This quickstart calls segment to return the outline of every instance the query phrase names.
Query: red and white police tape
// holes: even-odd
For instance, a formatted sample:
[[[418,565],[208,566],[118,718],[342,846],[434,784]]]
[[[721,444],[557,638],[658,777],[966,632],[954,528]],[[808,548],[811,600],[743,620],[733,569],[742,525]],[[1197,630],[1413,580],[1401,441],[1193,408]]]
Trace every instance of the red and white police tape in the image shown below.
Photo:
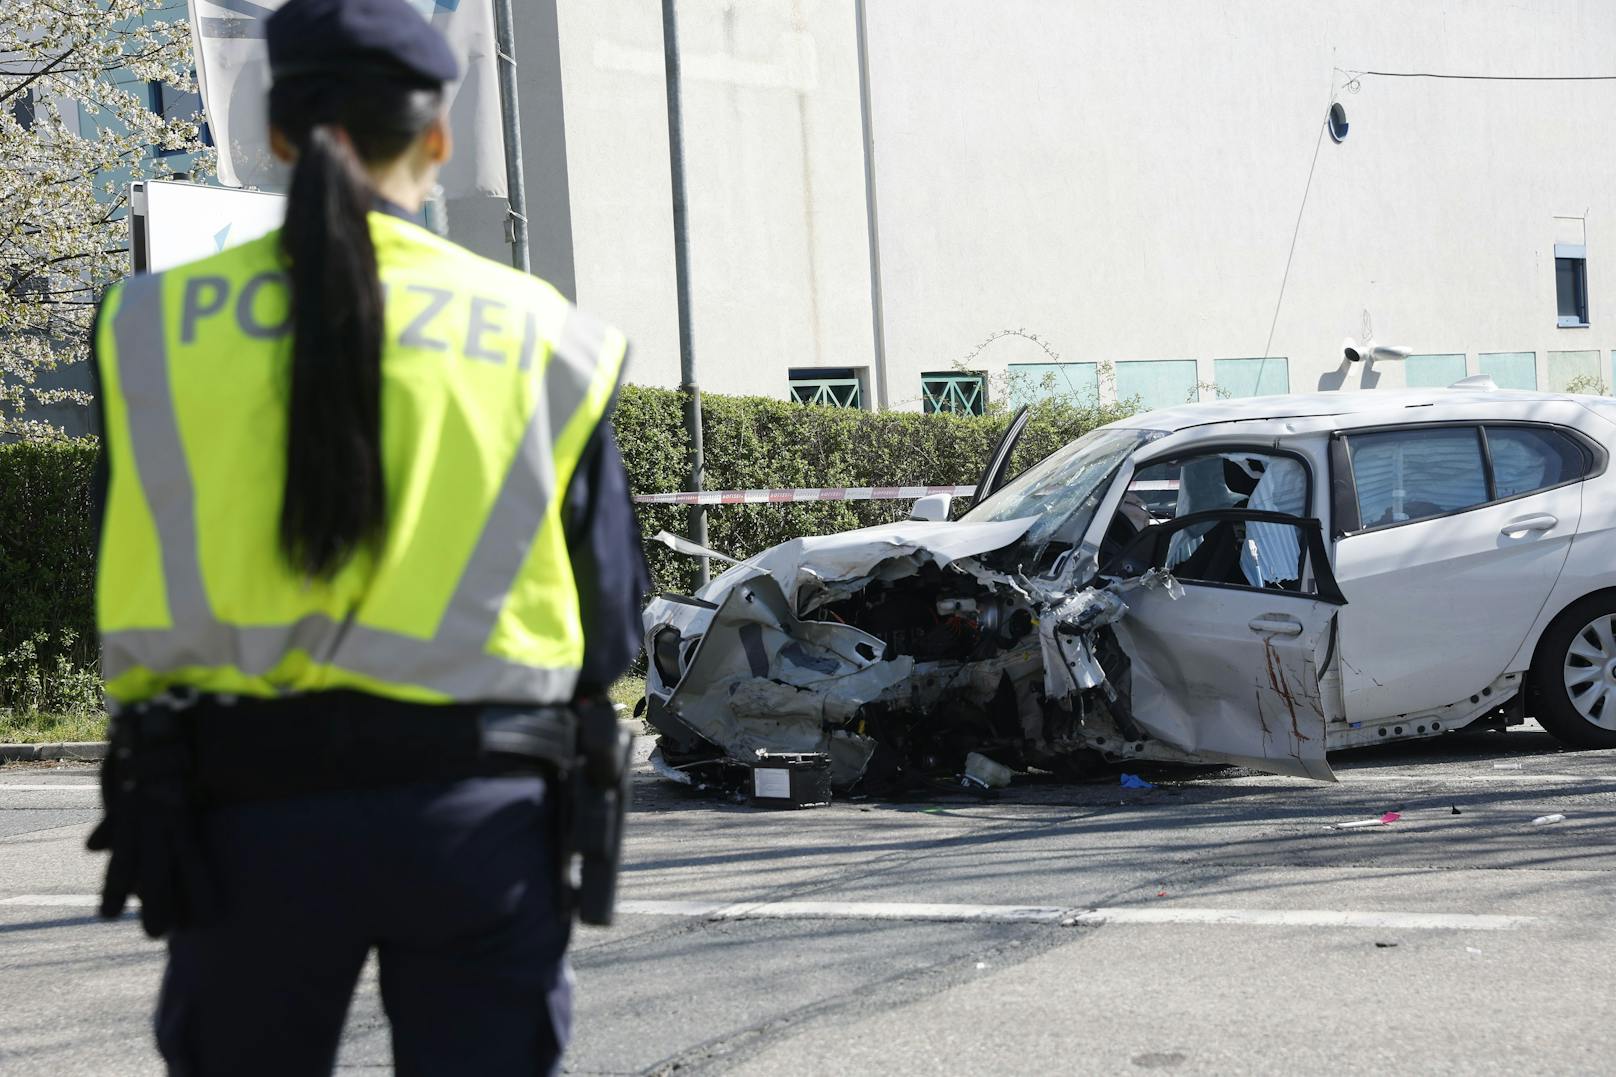
[[[976,485],[918,485],[914,486],[885,486],[854,488],[794,488],[662,493],[636,495],[633,499],[636,503],[675,505],[752,504],[772,504],[806,502],[872,500],[908,500],[936,494],[963,497],[974,496]]]

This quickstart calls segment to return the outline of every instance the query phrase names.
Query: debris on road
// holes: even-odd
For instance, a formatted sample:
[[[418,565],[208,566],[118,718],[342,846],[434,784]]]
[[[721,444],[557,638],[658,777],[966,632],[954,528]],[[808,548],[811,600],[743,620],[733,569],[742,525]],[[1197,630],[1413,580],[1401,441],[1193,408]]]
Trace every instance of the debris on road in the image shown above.
[[[1124,773],[1120,775],[1120,782],[1122,789],[1149,790],[1156,788],[1153,784],[1134,774]]]
[[[1398,821],[1401,817],[1401,813],[1396,811],[1390,811],[1385,813],[1380,817],[1380,821],[1384,824],[1389,824]]]
[[[1556,813],[1546,815],[1537,817],[1532,820],[1532,825],[1541,825],[1557,823],[1563,821],[1566,817],[1564,814]]]
[[[1007,787],[1012,781],[1013,770],[977,752],[971,752],[967,755],[963,784],[984,789]]]
[[[772,753],[760,750],[753,764],[749,792],[751,802],[756,806],[796,808],[825,806],[831,800],[831,758],[823,753]]]

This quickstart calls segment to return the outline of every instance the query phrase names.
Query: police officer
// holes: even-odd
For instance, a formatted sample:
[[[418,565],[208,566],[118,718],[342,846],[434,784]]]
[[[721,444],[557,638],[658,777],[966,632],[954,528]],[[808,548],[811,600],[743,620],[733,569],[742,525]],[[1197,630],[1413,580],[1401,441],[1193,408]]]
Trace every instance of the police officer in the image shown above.
[[[104,674],[115,721],[103,785],[108,810],[91,846],[112,851],[102,912],[113,916],[137,893],[148,932],[170,939],[157,1021],[158,1044],[173,1073],[291,1075],[330,1072],[355,981],[373,951],[400,1074],[554,1072],[569,1035],[571,978],[564,959],[575,902],[587,920],[608,918],[627,746],[602,694],[638,651],[639,605],[649,580],[609,419],[626,353],[623,336],[576,310],[545,282],[473,256],[412,223],[450,150],[443,89],[459,75],[447,43],[405,0],[290,0],[267,21],[273,149],[293,165],[285,226],[278,233],[162,274],[133,277],[107,296],[95,335],[108,464],[97,596]],[[567,870],[573,853],[583,856],[581,893]]]

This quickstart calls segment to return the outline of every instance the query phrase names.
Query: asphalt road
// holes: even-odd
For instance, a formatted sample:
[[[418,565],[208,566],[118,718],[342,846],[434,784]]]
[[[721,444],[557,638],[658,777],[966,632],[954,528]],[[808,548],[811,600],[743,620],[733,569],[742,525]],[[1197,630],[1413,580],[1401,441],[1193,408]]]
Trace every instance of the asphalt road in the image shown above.
[[[1338,755],[1338,786],[1227,771],[1173,777],[1149,791],[1124,791],[1111,783],[1018,786],[989,801],[956,793],[907,803],[841,802],[825,809],[780,814],[695,797],[649,778],[642,780],[622,893],[629,911],[612,930],[582,929],[575,940],[579,1027],[568,1065],[575,1072],[899,1073],[1024,1072],[1133,1073],[1607,1073],[1616,1065],[1616,902],[1616,752],[1563,753],[1540,731],[1453,736],[1418,746]],[[93,773],[81,767],[0,768],[0,1071],[9,1075],[158,1073],[147,1024],[163,956],[130,919],[105,925],[88,916],[100,862],[80,850],[94,813]],[[390,1054],[372,979],[367,977],[345,1033],[342,1072],[387,1068]],[[1401,817],[1386,826],[1330,829],[1392,811]]]

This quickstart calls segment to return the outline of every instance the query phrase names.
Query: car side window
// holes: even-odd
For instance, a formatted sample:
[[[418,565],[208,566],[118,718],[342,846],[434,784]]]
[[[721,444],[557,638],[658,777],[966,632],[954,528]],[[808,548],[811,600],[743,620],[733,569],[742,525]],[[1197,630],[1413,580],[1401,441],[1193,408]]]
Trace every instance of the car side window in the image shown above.
[[[1491,501],[1479,428],[1474,426],[1420,428],[1351,435],[1348,442],[1361,527],[1369,528],[1440,516]]]
[[[1317,593],[1317,582],[1310,570],[1309,548],[1301,519],[1294,523],[1266,518],[1249,519],[1243,509],[1220,510],[1215,519],[1158,525],[1137,537],[1106,569],[1106,574],[1125,579],[1138,576],[1153,568],[1166,570],[1182,583],[1199,583],[1306,594]]]
[[[1165,568],[1182,581],[1296,591],[1308,580],[1300,528],[1271,519],[1241,519],[1241,510],[1301,517],[1306,514],[1310,480],[1306,466],[1294,456],[1255,449],[1227,448],[1145,465],[1135,473],[1102,549],[1102,561],[1146,527],[1208,512],[1235,513],[1167,528],[1160,545],[1142,559],[1136,549],[1135,566]]]
[[[1588,454],[1569,436],[1559,431],[1540,427],[1486,426],[1486,438],[1492,464],[1495,486],[1495,499],[1505,499],[1574,481],[1585,476],[1589,466]]]

